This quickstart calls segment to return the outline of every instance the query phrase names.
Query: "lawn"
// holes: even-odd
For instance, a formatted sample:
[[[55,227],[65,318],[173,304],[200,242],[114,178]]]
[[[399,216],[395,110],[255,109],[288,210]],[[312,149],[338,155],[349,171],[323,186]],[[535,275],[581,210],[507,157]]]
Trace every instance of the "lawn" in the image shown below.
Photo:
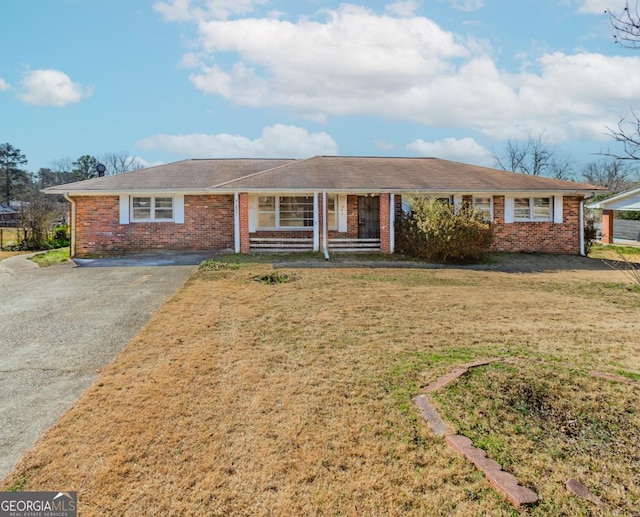
[[[640,507],[640,346],[640,290],[631,288],[625,275],[595,260],[577,257],[503,256],[479,268],[419,268],[412,262],[399,269],[345,262],[331,269],[315,258],[274,268],[270,263],[214,263],[197,273],[170,299],[62,419],[49,430],[0,485],[2,490],[77,490],[80,515],[634,515]],[[431,432],[411,400],[423,387],[461,363],[494,356],[502,360],[473,370],[432,397],[440,413],[457,433],[468,436],[541,498],[537,506],[516,511],[494,490],[483,476]],[[572,495],[564,486],[570,477],[579,480],[606,504],[601,509]],[[616,375],[613,380],[592,376],[592,370]]]
[[[16,228],[0,227],[0,260],[21,253],[21,252],[9,251],[3,250],[18,243],[18,231]]]

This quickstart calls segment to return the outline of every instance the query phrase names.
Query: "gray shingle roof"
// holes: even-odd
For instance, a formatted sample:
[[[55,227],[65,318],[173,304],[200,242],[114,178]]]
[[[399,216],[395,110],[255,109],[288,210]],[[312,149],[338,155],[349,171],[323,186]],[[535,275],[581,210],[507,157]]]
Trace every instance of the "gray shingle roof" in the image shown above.
[[[13,207],[9,205],[4,203],[0,203],[0,215],[13,215],[18,213],[18,211]]]
[[[433,158],[353,157],[319,156],[305,160],[224,159],[188,160],[118,175],[49,188],[47,193],[85,193],[141,191],[160,191],[245,192],[265,190],[277,191],[296,190],[316,191],[403,192],[491,193],[502,192],[589,192],[602,189],[596,186],[497,170]]]
[[[254,173],[279,166],[294,161],[289,159],[192,159],[148,168],[111,176],[102,177],[48,188],[45,192],[50,193],[73,192],[81,192],[153,191],[206,191],[219,183],[241,178]]]

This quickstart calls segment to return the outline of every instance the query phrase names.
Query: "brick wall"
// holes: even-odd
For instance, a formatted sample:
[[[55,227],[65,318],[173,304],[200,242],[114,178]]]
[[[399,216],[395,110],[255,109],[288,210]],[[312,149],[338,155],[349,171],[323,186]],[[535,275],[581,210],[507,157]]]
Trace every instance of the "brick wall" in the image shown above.
[[[113,254],[126,252],[159,249],[182,250],[234,250],[234,201],[232,196],[185,196],[185,224],[165,223],[132,223],[124,225],[119,224],[119,198],[115,196],[91,196],[74,198],[76,202],[76,256],[80,257],[96,254]]]
[[[383,253],[390,253],[390,194],[386,193],[382,193],[380,196],[380,251]]]
[[[515,252],[534,252],[564,254],[580,254],[580,222],[579,212],[580,198],[565,196],[563,200],[563,223],[543,222],[516,222],[508,224],[504,223],[505,196],[494,196],[494,243],[493,247],[496,251]]]
[[[115,196],[89,196],[76,198],[76,256],[81,257],[96,254],[110,254],[157,249],[234,250],[234,196],[204,196],[185,196],[185,223],[131,223],[127,225],[119,225],[119,198]],[[580,227],[579,216],[580,197],[565,197],[563,203],[563,223],[543,222],[517,222],[504,224],[504,196],[494,196],[494,249],[498,251],[579,254]],[[358,238],[358,196],[350,194],[347,198],[347,233],[329,231],[329,238]],[[249,252],[248,213],[248,194],[240,194],[241,252]],[[251,234],[252,237],[313,238],[313,228],[305,230],[262,232]],[[396,213],[400,215],[402,199],[400,195],[395,195]],[[384,210],[388,215],[388,199],[386,204]]]

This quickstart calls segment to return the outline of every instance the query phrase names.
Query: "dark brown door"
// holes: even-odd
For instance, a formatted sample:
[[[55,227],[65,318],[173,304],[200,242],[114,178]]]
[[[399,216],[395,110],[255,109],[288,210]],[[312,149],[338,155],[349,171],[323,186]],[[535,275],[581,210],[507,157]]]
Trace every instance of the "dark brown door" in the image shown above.
[[[379,196],[372,197],[364,196],[358,196],[358,237],[362,239],[373,238],[380,238],[380,200]]]

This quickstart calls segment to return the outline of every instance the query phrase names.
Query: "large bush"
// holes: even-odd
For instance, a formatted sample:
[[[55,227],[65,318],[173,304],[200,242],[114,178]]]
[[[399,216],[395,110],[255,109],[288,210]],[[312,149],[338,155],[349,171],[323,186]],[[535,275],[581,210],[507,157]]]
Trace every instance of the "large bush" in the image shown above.
[[[485,219],[482,212],[465,203],[455,207],[441,201],[424,198],[414,198],[410,204],[410,212],[402,216],[397,223],[396,233],[397,237],[396,241],[397,251],[419,258],[439,263],[465,264],[481,261],[490,250],[493,240],[493,231],[490,222]]]

